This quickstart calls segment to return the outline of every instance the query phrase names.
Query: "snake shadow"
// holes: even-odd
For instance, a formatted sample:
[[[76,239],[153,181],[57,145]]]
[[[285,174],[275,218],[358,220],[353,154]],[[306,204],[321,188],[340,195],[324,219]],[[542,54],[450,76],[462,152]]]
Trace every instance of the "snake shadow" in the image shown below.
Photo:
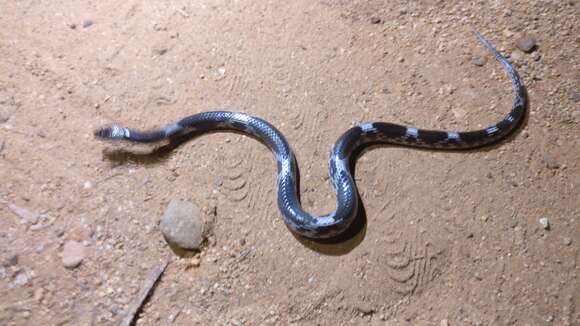
[[[351,225],[344,232],[337,236],[323,239],[317,239],[305,237],[295,233],[288,227],[286,228],[289,230],[296,240],[309,249],[325,255],[334,256],[338,256],[347,254],[357,247],[364,239],[366,235],[367,219],[366,211],[362,199],[357,190],[356,194],[359,205],[359,209],[355,218]],[[349,162],[349,165],[353,179],[356,177],[356,163],[359,156],[355,154],[353,159]],[[298,189],[300,189],[300,173],[298,165],[296,163],[297,169]],[[297,195],[300,201],[300,194]]]

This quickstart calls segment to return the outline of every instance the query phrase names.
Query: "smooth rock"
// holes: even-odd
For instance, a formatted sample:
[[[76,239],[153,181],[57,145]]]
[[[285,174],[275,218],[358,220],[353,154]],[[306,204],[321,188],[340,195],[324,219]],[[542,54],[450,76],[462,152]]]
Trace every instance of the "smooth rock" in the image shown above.
[[[563,240],[563,244],[567,246],[570,246],[572,243],[572,238],[566,237]]]
[[[516,45],[518,49],[525,53],[529,53],[533,51],[536,47],[537,46],[537,42],[535,38],[529,35],[524,35],[516,40]]]
[[[66,242],[63,248],[62,257],[62,262],[65,267],[71,269],[78,267],[81,263],[85,257],[85,250],[84,246],[80,243],[76,241],[71,241]]]
[[[168,243],[187,250],[199,250],[203,241],[203,236],[204,226],[202,213],[199,207],[188,201],[172,200],[169,204],[161,220],[160,225],[161,232]]]
[[[543,217],[539,219],[539,222],[544,229],[547,230],[551,227],[550,226],[548,218],[544,217]]]

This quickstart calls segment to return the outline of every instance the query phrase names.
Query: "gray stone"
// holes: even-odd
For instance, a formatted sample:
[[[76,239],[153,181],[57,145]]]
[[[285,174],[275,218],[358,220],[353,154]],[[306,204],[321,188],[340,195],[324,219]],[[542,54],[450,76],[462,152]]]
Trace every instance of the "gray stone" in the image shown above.
[[[536,40],[533,36],[525,35],[516,40],[516,45],[522,52],[529,53],[536,49],[537,44]]]
[[[83,245],[79,242],[70,240],[65,243],[63,248],[62,257],[62,262],[65,268],[72,269],[78,267],[81,263],[85,257],[85,249]]]
[[[199,250],[203,241],[204,223],[202,213],[199,207],[188,201],[172,200],[169,204],[161,220],[160,225],[161,232],[168,243],[176,246],[182,249],[191,250]]]

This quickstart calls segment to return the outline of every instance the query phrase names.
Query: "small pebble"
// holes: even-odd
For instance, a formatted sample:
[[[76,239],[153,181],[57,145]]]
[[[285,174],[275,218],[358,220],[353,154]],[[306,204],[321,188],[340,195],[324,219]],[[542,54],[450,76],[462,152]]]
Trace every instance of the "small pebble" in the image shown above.
[[[85,249],[83,245],[79,242],[70,240],[66,242],[63,248],[62,257],[62,262],[65,268],[72,269],[78,267],[81,263],[85,257]]]
[[[443,319],[442,321],[441,319],[440,326],[448,326],[450,325],[447,319]]]
[[[44,297],[45,290],[41,287],[38,288],[34,290],[33,299],[38,302],[41,302]]]
[[[27,273],[23,271],[17,273],[14,280],[15,285],[22,286],[26,285],[29,281],[29,279]]]
[[[570,91],[569,94],[569,98],[572,102],[577,103],[579,103],[580,101],[580,92],[576,91]]]
[[[164,47],[156,47],[155,49],[154,47],[152,51],[154,55],[161,56],[167,53],[168,51],[168,49]]]
[[[360,302],[356,307],[357,310],[364,315],[368,315],[373,313],[375,311],[373,307],[369,304],[368,303]]]
[[[82,23],[82,27],[85,28],[87,28],[93,25],[94,23],[93,21],[89,19],[85,19]]]
[[[22,219],[22,223],[26,223],[35,224],[37,223],[39,219],[39,215],[26,208],[20,207],[13,204],[9,204],[8,207],[11,211]]]
[[[454,116],[457,120],[461,120],[466,116],[467,112],[467,111],[460,107],[455,107],[451,109]]]
[[[161,231],[167,242],[182,249],[191,250],[199,250],[203,241],[203,237],[204,225],[201,211],[197,206],[190,202],[177,200],[171,200],[164,214],[161,219],[160,226]]]
[[[510,55],[511,60],[512,58],[512,62],[518,62],[522,60],[522,56],[521,53],[517,52],[518,51],[513,51]]]
[[[477,55],[476,55],[472,57],[471,63],[477,66],[482,66],[484,65],[486,61],[484,57]]]
[[[546,167],[547,168],[551,170],[558,169],[559,169],[561,165],[560,164],[556,159],[549,154],[544,154],[542,158],[543,161]]]
[[[570,246],[572,243],[572,239],[568,237],[565,237],[563,240],[563,244],[567,246]]]
[[[548,218],[544,217],[543,217],[539,219],[539,222],[544,229],[547,230],[551,227],[550,226]]]
[[[44,244],[38,244],[35,248],[35,252],[40,254],[41,253],[43,252],[45,248]]]
[[[518,49],[525,53],[529,53],[536,49],[537,44],[536,40],[533,36],[525,35],[516,40],[516,45]]]
[[[216,176],[213,181],[213,185],[214,189],[218,189],[219,188],[223,185],[224,179],[222,176]]]
[[[192,259],[190,263],[192,267],[199,267],[201,263],[201,261],[199,257],[196,257],[192,258]]]
[[[2,262],[2,266],[7,268],[10,267],[17,265],[19,260],[18,255],[14,254],[8,257]]]
[[[372,16],[370,20],[371,24],[378,24],[382,22],[382,19],[381,18],[377,16]]]

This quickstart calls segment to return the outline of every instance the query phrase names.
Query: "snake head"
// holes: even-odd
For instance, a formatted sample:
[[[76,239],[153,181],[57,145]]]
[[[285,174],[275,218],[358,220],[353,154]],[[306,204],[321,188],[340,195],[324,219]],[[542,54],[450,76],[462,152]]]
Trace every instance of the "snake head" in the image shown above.
[[[102,127],[95,130],[94,135],[96,138],[105,139],[124,139],[129,137],[130,135],[130,131],[126,128],[116,125],[110,125],[112,126]]]

